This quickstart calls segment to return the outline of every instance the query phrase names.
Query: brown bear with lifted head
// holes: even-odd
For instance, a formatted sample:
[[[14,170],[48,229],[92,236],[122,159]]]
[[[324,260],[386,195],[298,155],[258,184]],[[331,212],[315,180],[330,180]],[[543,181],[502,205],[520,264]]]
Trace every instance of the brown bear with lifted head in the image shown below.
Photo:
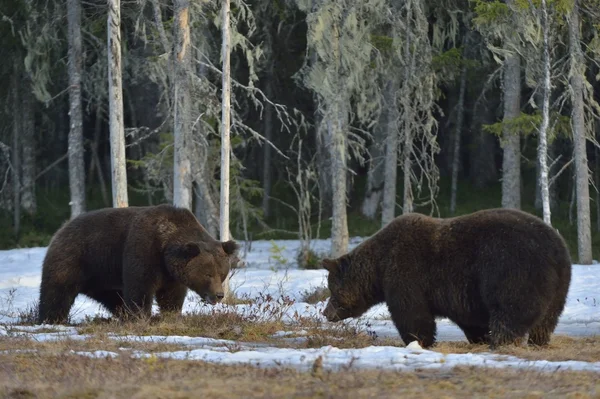
[[[89,212],[79,216],[63,225],[52,238],[43,263],[39,305],[39,323],[63,323],[67,321],[70,310],[77,295],[81,293],[99,302],[115,316],[126,315],[150,316],[155,297],[161,312],[181,312],[188,287],[212,305],[224,298],[222,283],[233,265],[240,261],[237,257],[238,245],[235,241],[220,242],[211,237],[189,210],[166,205],[144,207],[108,208]]]
[[[435,317],[446,317],[459,326],[471,343],[488,343],[492,349],[502,345],[519,342],[528,332],[528,343],[535,345],[547,345],[564,308],[571,278],[571,262],[568,250],[562,237],[551,227],[535,216],[517,210],[491,209],[449,219],[434,218],[419,214],[409,214],[398,217],[347,254],[335,259],[325,259],[322,266],[329,271],[328,281],[331,297],[323,313],[329,321],[337,321],[361,315],[374,305],[385,302],[402,339],[407,344],[416,339],[423,347],[433,346],[436,335]]]

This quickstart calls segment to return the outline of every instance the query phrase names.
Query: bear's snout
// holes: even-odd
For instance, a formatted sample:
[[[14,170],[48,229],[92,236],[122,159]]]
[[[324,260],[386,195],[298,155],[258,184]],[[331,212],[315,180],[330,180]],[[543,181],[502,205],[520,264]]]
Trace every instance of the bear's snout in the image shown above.
[[[217,301],[221,301],[224,297],[224,293],[223,292],[220,292],[216,293],[216,295]]]

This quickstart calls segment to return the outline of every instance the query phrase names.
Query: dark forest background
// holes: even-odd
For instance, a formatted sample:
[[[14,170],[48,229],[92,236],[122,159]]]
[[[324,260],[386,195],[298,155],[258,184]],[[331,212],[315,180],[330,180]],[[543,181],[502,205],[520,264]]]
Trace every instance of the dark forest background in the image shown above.
[[[255,0],[231,3],[232,150],[231,181],[231,234],[239,240],[330,237],[343,227],[337,202],[346,193],[347,228],[349,236],[370,236],[393,216],[410,210],[445,217],[493,207],[515,207],[542,216],[540,157],[547,156],[551,222],[568,241],[574,261],[589,263],[588,248],[597,260],[600,247],[599,197],[596,188],[600,175],[600,158],[596,141],[600,133],[600,1],[547,0],[467,1],[455,0]],[[80,201],[86,210],[112,206],[108,92],[107,1],[1,0],[0,5],[0,114],[0,248],[47,245],[52,234],[73,215],[72,201]],[[122,81],[129,206],[173,202],[173,140],[175,123],[173,50],[177,37],[176,10],[188,9],[191,61],[186,75],[190,96],[189,153],[194,197],[192,208],[209,231],[217,236],[220,168],[221,73],[221,22],[219,1],[121,1]],[[73,128],[70,58],[74,35],[80,35],[81,113],[84,177],[78,184],[84,197],[73,198],[69,151]],[[547,154],[540,155],[540,131],[543,127],[545,95],[547,99]],[[80,11],[80,30],[72,30],[67,13]],[[544,65],[550,65],[550,86],[545,85]]]

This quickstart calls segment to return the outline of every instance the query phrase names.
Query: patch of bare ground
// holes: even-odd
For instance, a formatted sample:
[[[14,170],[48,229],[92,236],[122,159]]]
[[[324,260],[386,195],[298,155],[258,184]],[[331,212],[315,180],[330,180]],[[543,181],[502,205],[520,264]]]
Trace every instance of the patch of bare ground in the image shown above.
[[[326,397],[331,398],[386,398],[390,397],[433,398],[451,397],[520,398],[553,397],[591,398],[600,397],[600,382],[597,374],[581,372],[557,372],[551,373],[504,369],[458,368],[446,372],[427,371],[403,372],[346,370],[338,372],[328,372],[315,367],[312,372],[302,372],[286,369],[262,369],[249,366],[227,366],[210,364],[198,361],[172,360],[154,358],[136,359],[125,357],[92,359],[80,356],[50,354],[46,353],[36,354],[0,354],[0,396],[6,398],[52,398],[56,397],[83,398],[218,398],[228,397],[263,398],[297,397],[302,398]]]
[[[525,346],[507,346],[497,349],[494,353],[501,355],[510,355],[525,359],[532,360],[564,361],[571,360],[591,362],[600,362],[600,336],[596,336],[576,338],[558,335],[552,337],[549,345],[545,347]],[[474,345],[463,342],[440,342],[432,349],[445,354],[452,353],[473,353],[490,352],[488,345]]]

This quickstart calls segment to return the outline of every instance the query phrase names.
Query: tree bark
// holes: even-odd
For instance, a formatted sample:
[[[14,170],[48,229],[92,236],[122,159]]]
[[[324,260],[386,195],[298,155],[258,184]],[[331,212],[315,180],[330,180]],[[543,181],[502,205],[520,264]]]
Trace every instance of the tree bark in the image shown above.
[[[549,22],[546,1],[542,0],[541,4],[543,39],[543,68],[544,72],[543,81],[543,95],[542,118],[542,122],[540,127],[538,143],[538,154],[540,169],[540,184],[543,214],[543,219],[546,224],[551,225],[551,219],[550,200],[548,180],[548,166],[547,161],[548,149],[547,136],[549,124],[549,106],[551,87],[551,80],[549,42]]]
[[[571,117],[572,125],[575,157],[577,218],[578,246],[578,263],[583,264],[592,264],[592,258],[590,207],[588,161],[587,162],[584,99],[583,100],[585,72],[585,61],[580,41],[579,0],[575,0],[572,11],[569,16],[569,38],[571,65],[570,78],[570,86],[572,98],[572,113]]]
[[[21,202],[20,198],[21,186],[21,154],[20,141],[19,139],[22,127],[21,121],[22,123],[21,115],[17,112],[13,112],[13,119],[12,144],[12,158],[11,162],[12,166],[12,179],[13,201],[13,233],[15,237],[19,237],[21,226]],[[20,100],[19,86],[17,81],[19,74],[16,72],[15,83],[13,90],[13,104],[19,104]]]
[[[30,215],[36,214],[37,209],[36,192],[35,188],[36,166],[36,159],[35,155],[36,149],[35,142],[35,112],[33,95],[30,90],[30,84],[27,79],[25,89],[21,92],[22,98],[22,129],[21,138],[22,160],[22,176],[21,205],[22,209]]]
[[[386,133],[385,144],[384,179],[384,186],[382,208],[382,226],[386,225],[395,218],[397,183],[398,157],[398,145],[399,141],[398,122],[398,107],[396,99],[397,95],[397,87],[395,83],[390,82],[386,85],[385,92],[387,108],[386,112],[385,129]]]
[[[521,181],[520,154],[520,136],[519,132],[514,132],[505,124],[503,132],[503,156],[502,197],[502,207],[520,209],[521,205],[521,195],[520,191]],[[505,59],[504,72],[504,115],[503,122],[507,124],[513,119],[520,115],[520,94],[521,84],[520,55],[514,54]]]
[[[390,132],[388,131],[389,125],[388,121],[390,117],[392,107],[394,107],[397,116],[397,105],[395,102],[395,95],[390,88],[392,84],[390,81],[384,90],[383,95],[383,108],[377,124],[374,129],[374,137],[369,149],[370,160],[367,178],[367,185],[361,209],[361,213],[369,219],[375,219],[378,210],[382,204],[382,200],[385,187],[385,167],[387,159],[386,154],[386,141],[389,136]],[[397,168],[397,143],[396,145],[396,170]],[[398,136],[397,123],[395,126],[396,130],[395,134]],[[394,189],[394,208],[395,206],[395,187]]]
[[[339,103],[335,106],[335,111],[330,118],[328,124],[328,133],[331,137],[330,141],[332,144],[330,151],[332,166],[331,170],[332,178],[331,184],[332,188],[332,237],[331,256],[335,258],[345,254],[348,250],[349,234],[348,236],[347,216],[346,181],[345,177],[346,171],[346,136],[345,132],[346,124],[345,108]]]
[[[452,166],[451,187],[450,210],[450,214],[454,215],[456,211],[456,206],[458,175],[460,167],[460,150],[464,116],[464,109],[466,85],[467,69],[464,65],[461,72],[458,104],[457,105],[457,118],[453,141],[453,153]]]
[[[128,202],[126,160],[124,129],[122,86],[121,43],[120,23],[121,19],[120,6],[120,0],[109,0],[108,5],[108,59],[109,67],[108,71],[109,87],[109,121],[111,156],[112,190],[112,195],[113,207],[128,207]]]
[[[98,104],[96,112],[96,119],[94,133],[94,139],[91,144],[92,156],[92,165],[94,165],[97,173],[100,186],[101,194],[103,200],[104,206],[109,206],[108,192],[107,189],[106,179],[105,179],[102,166],[98,152],[98,148],[100,140],[102,120],[102,114],[100,106]],[[90,167],[90,169],[90,175],[92,172]]]
[[[264,218],[268,218],[270,215],[270,199],[272,183],[272,173],[271,168],[272,152],[272,148],[270,144],[265,143],[264,146],[263,169],[263,200],[262,205]],[[272,143],[273,133],[273,109],[271,104],[266,104],[265,109],[264,132],[266,140]],[[269,70],[267,74],[266,91],[266,95],[271,101],[274,93],[272,81],[274,77],[273,68],[273,62],[271,59]]]
[[[191,210],[192,202],[192,187],[191,164],[189,150],[191,143],[191,81],[190,77],[191,57],[190,29],[189,24],[189,0],[174,0],[175,14],[174,32],[175,42],[175,54],[174,61],[175,65],[174,94],[174,166],[173,199],[174,205]]]
[[[275,62],[275,49],[273,45],[273,37],[270,23],[265,23],[263,29],[265,40],[265,45],[268,50],[268,63],[265,78],[266,82],[265,93],[268,99],[272,101],[274,96]],[[270,215],[270,199],[272,183],[272,173],[271,169],[272,155],[272,150],[271,145],[264,143],[263,164],[263,199],[262,203],[263,215],[266,220]],[[273,107],[268,102],[265,106],[264,133],[266,139],[271,143],[273,136]]]
[[[80,0],[67,0],[68,40],[69,44],[68,55],[69,95],[69,103],[70,128],[68,137],[69,171],[69,182],[71,198],[71,219],[85,212],[85,171],[83,137],[83,123],[81,89],[82,55],[81,20],[81,7]]]
[[[220,236],[220,240],[224,242],[230,239],[229,215],[230,157],[230,134],[231,114],[230,105],[231,97],[230,52],[230,0],[223,0],[222,7],[222,45],[221,54],[223,63],[222,68],[222,108],[221,131],[221,171],[220,176],[221,180],[220,193],[220,223],[219,228]],[[225,297],[228,298],[230,288],[229,284],[230,278],[230,273],[223,283]]]

